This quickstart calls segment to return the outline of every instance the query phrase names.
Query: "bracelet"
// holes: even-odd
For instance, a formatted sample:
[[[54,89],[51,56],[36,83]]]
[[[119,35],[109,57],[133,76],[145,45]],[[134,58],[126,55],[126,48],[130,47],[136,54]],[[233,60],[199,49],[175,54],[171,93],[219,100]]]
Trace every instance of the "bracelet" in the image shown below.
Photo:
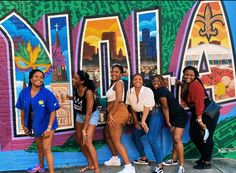
[[[202,119],[196,119],[197,124],[198,122],[202,122]]]
[[[52,127],[52,125],[48,125],[47,130],[47,131],[51,131]]]

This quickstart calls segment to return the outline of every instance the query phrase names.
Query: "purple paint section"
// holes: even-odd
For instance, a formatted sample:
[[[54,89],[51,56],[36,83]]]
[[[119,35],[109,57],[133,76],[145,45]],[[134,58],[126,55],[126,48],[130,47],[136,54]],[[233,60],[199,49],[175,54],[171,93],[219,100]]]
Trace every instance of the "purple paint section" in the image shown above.
[[[13,87],[11,85],[10,66],[9,49],[9,45],[7,40],[2,32],[0,30],[0,56],[1,72],[2,74],[0,80],[0,93],[1,97],[0,102],[0,128],[1,126],[0,135],[0,140],[1,150],[10,150],[12,146],[11,144],[12,128],[11,130],[12,124],[12,106],[11,108],[12,102],[12,95],[11,91]]]
[[[168,72],[173,72],[174,77],[175,76],[178,75],[179,71],[179,68],[181,71],[180,62],[182,59],[181,55],[184,50],[184,46],[183,48],[185,42],[188,37],[187,33],[188,29],[188,26],[191,25],[190,20],[193,14],[193,11],[196,7],[197,1],[193,6],[187,13],[184,17],[183,21],[182,22],[178,32],[177,35],[174,48],[172,55],[172,56]],[[178,79],[178,76],[177,77]]]
[[[72,36],[73,48],[74,51],[73,52],[74,62],[72,62],[74,65],[74,72],[77,72],[78,70],[78,64],[79,56],[77,55],[81,54],[77,51],[79,51],[79,46],[80,46],[79,44],[81,31],[82,25],[82,20],[73,28],[72,32]],[[81,49],[82,51],[82,48]]]
[[[109,57],[106,57],[107,48],[107,44],[104,43],[102,47],[102,56],[103,62],[102,60],[103,64],[102,63],[103,67],[103,73],[104,71],[103,76],[103,83],[105,85],[103,85],[105,93],[108,89],[107,82],[107,71],[106,73],[107,69],[106,71],[108,65],[107,61]]]
[[[132,73],[135,74],[136,72],[136,49],[135,36],[136,38],[135,33],[135,27],[134,14],[135,14],[133,11],[132,13],[123,23],[125,29],[126,37],[127,37],[130,50],[131,63]]]
[[[41,35],[42,35],[45,40],[46,40],[46,33],[45,29],[46,31],[45,22],[45,15],[43,15],[39,21],[35,24],[35,27]]]

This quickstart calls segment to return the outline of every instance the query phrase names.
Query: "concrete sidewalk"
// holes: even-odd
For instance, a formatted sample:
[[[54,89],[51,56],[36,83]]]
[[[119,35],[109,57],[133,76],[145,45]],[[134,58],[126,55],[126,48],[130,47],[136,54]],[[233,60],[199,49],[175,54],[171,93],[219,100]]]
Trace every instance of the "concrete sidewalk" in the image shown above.
[[[186,160],[185,163],[185,172],[188,173],[236,173],[236,160],[232,159],[227,159],[221,158],[223,159],[213,159],[212,164],[212,169],[199,170],[193,169],[196,160]],[[155,163],[153,162],[150,163],[150,164],[146,166],[142,165],[135,165],[134,163],[136,169],[136,173],[152,173],[152,171],[155,167]],[[102,165],[101,164],[100,169],[101,173],[116,173],[122,169],[123,168],[122,166],[118,167],[109,167]],[[63,168],[57,168],[55,171],[55,173],[78,173],[80,167],[67,167]],[[165,173],[175,173],[177,168],[177,166],[170,166],[164,168]],[[27,171],[11,171],[13,172],[8,171],[8,173],[22,173]],[[93,173],[93,171],[86,171],[86,173]]]

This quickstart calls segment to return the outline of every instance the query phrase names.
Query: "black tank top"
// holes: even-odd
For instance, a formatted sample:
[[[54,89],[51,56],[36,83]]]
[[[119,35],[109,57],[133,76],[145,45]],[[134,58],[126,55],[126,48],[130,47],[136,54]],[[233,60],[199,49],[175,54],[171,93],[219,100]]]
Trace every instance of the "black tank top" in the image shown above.
[[[87,104],[86,95],[87,89],[85,90],[84,95],[80,97],[77,91],[77,89],[75,89],[74,92],[74,98],[73,102],[74,108],[75,111],[85,115],[86,113],[86,108]],[[92,111],[93,113],[96,109],[96,107],[94,99],[93,100],[94,104],[93,105]]]

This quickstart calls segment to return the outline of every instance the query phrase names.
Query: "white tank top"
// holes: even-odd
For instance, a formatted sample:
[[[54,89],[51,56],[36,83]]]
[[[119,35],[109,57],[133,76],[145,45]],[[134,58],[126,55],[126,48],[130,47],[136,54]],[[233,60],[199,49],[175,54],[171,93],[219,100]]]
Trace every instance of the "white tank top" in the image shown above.
[[[117,81],[116,81],[108,90],[106,93],[107,102],[111,102],[116,100],[116,91],[114,90],[113,89]],[[122,80],[120,80],[123,84],[123,92],[122,101],[124,101],[124,84]]]

